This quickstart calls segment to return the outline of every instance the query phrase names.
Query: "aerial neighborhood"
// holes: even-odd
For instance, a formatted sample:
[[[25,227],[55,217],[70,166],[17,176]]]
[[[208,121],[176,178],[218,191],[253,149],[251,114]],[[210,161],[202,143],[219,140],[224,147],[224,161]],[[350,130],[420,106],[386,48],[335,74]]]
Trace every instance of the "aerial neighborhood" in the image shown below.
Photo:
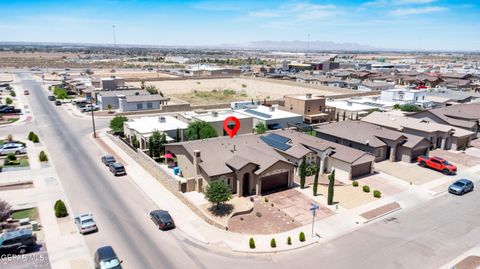
[[[480,57],[478,50],[420,49],[380,49],[361,44],[312,41],[308,32],[306,41],[259,41],[246,44],[198,45],[193,40],[216,27],[202,20],[191,24],[185,38],[192,44],[181,46],[138,45],[159,32],[126,38],[118,44],[119,31],[149,31],[144,24],[121,25],[106,19],[112,30],[113,44],[91,44],[88,38],[79,43],[17,42],[1,38],[10,26],[0,27],[0,268],[24,269],[215,268],[344,268],[480,268],[479,193],[474,187],[480,183]],[[341,6],[312,2],[284,4],[271,10],[232,4],[193,3],[194,13],[247,10],[237,23],[260,18],[271,20],[249,29],[253,32],[276,26],[281,20],[284,33],[297,20],[306,23]],[[355,10],[399,8],[388,12],[397,18],[436,12],[434,8],[417,11],[415,7],[454,9],[440,1],[371,1],[358,6]],[[112,5],[110,11],[132,21],[150,13],[137,14],[137,9],[164,7],[173,12],[161,20],[173,22],[162,36],[169,41],[175,32],[183,32],[170,16],[177,13],[170,8],[185,3],[138,3],[138,7],[122,2],[115,5],[131,7],[120,14]],[[56,7],[69,15],[59,15],[59,23],[105,24],[100,17],[79,19],[75,13]],[[68,32],[98,31],[81,26],[69,28]],[[17,10],[2,3],[0,9]]]

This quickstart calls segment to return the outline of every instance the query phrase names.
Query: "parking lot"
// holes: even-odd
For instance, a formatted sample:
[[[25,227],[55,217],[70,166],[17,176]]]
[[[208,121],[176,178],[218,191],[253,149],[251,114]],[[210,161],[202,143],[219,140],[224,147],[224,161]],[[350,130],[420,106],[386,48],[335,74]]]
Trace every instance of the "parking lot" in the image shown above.
[[[415,163],[396,162],[384,161],[375,164],[376,170],[395,177],[405,181],[410,184],[417,185],[421,185],[429,182],[440,177],[444,176],[442,173],[428,168],[424,168]]]

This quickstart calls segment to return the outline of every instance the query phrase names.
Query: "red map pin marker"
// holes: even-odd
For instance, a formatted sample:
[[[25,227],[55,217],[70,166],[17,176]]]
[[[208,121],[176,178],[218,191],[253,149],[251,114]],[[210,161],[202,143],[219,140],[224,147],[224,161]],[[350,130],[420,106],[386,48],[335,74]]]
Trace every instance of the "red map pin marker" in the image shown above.
[[[235,136],[238,131],[240,127],[240,121],[235,117],[231,116],[229,117],[228,117],[224,120],[223,127],[226,133],[232,138]],[[232,121],[236,124],[235,125],[233,129],[229,128],[229,122],[233,122]]]

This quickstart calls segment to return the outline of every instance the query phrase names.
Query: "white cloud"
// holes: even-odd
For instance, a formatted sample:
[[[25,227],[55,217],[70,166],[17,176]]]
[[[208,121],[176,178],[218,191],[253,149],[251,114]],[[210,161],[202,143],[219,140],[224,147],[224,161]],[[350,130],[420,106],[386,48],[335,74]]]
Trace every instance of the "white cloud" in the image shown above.
[[[373,1],[366,2],[361,5],[361,6],[374,7],[384,7],[394,5],[417,5],[428,4],[438,1],[436,0],[375,0]]]
[[[428,7],[408,8],[399,8],[394,10],[389,14],[396,16],[402,16],[415,15],[431,13],[446,11],[448,9],[444,7],[432,6],[426,6]]]
[[[277,18],[299,20],[315,20],[331,16],[339,13],[335,5],[321,5],[304,2],[293,4],[280,6],[279,8],[270,10],[266,10],[250,12],[248,14],[253,17],[264,18]]]

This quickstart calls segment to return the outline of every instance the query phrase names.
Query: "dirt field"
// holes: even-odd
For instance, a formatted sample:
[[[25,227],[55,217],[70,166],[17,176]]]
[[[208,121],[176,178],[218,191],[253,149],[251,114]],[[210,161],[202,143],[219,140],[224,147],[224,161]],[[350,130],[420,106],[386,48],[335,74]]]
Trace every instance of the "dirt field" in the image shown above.
[[[196,80],[168,81],[146,82],[146,85],[154,85],[166,95],[196,104],[203,104],[219,102],[228,102],[238,100],[248,100],[252,99],[257,100],[270,99],[272,100],[280,98],[286,95],[303,95],[307,93],[311,93],[317,95],[334,96],[332,95],[342,94],[344,89],[338,89],[340,92],[336,92],[331,88],[327,88],[330,90],[324,90],[305,88],[300,85],[296,86],[288,85],[280,83],[240,78],[229,78],[227,79],[210,79]],[[223,98],[219,99],[211,94],[214,90],[218,92],[223,92],[224,90],[235,91],[234,95],[229,96],[229,98]],[[138,81],[126,84],[138,87],[141,85]],[[211,93],[203,95],[198,93],[204,92]]]
[[[167,78],[176,77],[176,76],[168,74],[160,73],[155,72],[157,71],[147,71],[139,70],[141,71],[133,70],[115,70],[117,71],[113,73],[112,74],[111,69],[92,69],[93,73],[93,76],[102,78],[103,77],[109,77],[113,75],[126,79],[131,78],[140,79],[145,78],[143,79],[154,78]],[[69,73],[72,77],[76,77],[80,76],[80,72],[69,72]]]

